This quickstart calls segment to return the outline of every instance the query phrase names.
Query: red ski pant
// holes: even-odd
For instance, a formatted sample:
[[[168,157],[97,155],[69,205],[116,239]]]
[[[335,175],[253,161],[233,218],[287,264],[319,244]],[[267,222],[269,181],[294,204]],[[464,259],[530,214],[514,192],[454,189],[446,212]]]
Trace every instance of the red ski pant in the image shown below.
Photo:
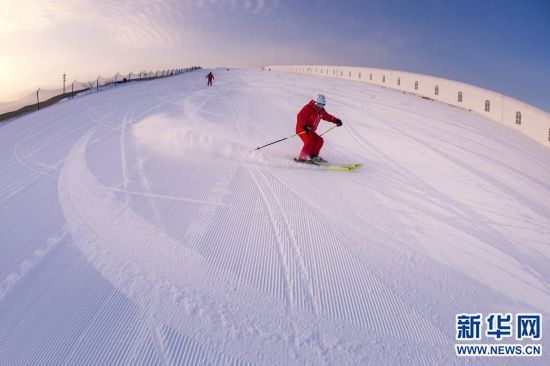
[[[212,80],[210,79],[208,79],[207,85],[210,86],[212,85]]]
[[[300,134],[299,137],[303,140],[304,144],[299,157],[300,160],[306,160],[318,156],[321,149],[323,145],[324,141],[319,135],[314,132],[310,132],[309,134]]]

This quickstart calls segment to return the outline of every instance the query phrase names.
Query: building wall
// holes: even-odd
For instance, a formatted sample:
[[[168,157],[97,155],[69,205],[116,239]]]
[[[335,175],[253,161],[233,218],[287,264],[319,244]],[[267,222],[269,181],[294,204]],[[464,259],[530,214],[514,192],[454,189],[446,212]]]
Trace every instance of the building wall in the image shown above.
[[[358,81],[390,88],[428,98],[465,109],[519,131],[529,136],[546,147],[550,147],[550,114],[536,107],[499,93],[468,84],[432,76],[385,69],[321,65],[280,65],[278,66],[265,66],[264,70],[310,74]],[[490,108],[486,112],[486,102]],[[458,100],[461,92],[462,100]],[[516,118],[520,113],[520,121]],[[438,86],[438,93],[434,92]]]

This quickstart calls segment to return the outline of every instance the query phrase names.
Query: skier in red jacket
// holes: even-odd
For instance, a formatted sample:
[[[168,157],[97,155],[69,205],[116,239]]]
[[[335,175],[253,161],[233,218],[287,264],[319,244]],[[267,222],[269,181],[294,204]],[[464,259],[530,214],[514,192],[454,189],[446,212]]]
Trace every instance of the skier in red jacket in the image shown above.
[[[209,72],[209,74],[205,77],[208,79],[207,84],[209,86],[213,85],[212,84],[213,79],[214,81],[214,77],[212,73],[213,72]]]
[[[321,93],[313,100],[312,100],[301,109],[297,116],[296,132],[304,143],[304,145],[299,156],[298,161],[303,162],[325,163],[327,162],[318,155],[323,145],[324,141],[316,132],[319,123],[321,119],[326,121],[335,123],[338,127],[343,125],[341,120],[331,115],[325,111],[324,107],[326,103],[326,98]]]

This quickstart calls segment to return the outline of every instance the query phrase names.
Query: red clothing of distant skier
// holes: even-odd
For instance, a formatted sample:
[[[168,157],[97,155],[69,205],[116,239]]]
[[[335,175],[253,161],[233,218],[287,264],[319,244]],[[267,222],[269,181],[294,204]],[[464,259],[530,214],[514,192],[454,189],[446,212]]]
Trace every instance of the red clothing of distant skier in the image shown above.
[[[307,160],[314,157],[317,157],[323,145],[324,141],[316,132],[318,126],[321,119],[330,122],[336,123],[336,117],[333,116],[326,112],[324,108],[316,108],[312,99],[310,102],[303,107],[297,116],[296,132],[302,140],[304,144],[299,157],[300,160]],[[311,131],[308,133],[299,134],[304,131],[304,126],[308,126]]]
[[[212,73],[211,72],[205,77],[209,80],[208,81],[207,85],[211,86],[212,84],[213,79],[214,81],[214,77]]]

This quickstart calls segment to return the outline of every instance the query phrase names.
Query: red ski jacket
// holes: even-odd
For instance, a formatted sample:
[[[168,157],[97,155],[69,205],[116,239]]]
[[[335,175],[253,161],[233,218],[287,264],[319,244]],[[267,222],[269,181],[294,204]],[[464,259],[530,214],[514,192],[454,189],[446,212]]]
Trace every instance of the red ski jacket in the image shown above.
[[[304,132],[303,125],[308,126],[311,130],[311,131],[315,132],[321,119],[326,121],[335,123],[336,117],[333,116],[326,112],[324,108],[318,110],[314,105],[313,99],[309,103],[304,106],[298,114],[297,117],[296,133]]]
[[[214,79],[214,77],[212,73],[210,73],[205,77],[210,81]]]

